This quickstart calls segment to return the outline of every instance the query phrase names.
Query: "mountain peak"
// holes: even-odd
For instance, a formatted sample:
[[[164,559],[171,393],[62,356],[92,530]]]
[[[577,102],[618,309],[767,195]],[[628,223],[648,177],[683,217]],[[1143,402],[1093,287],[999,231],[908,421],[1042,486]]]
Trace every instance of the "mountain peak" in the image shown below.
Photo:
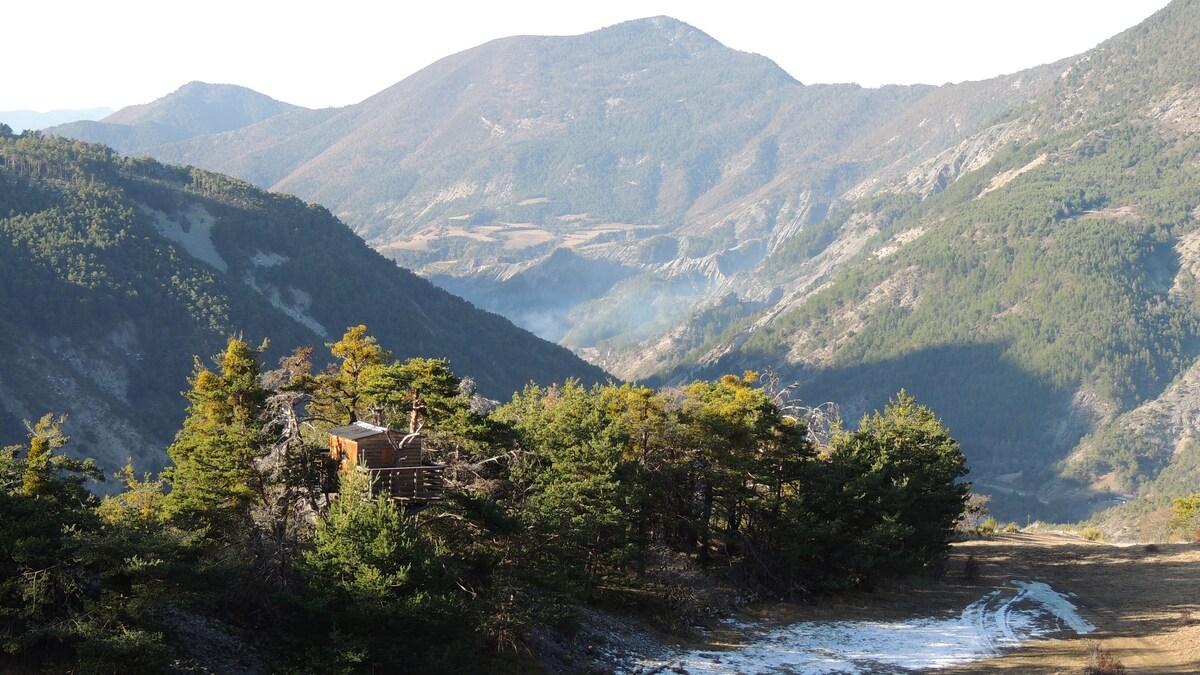
[[[297,106],[279,101],[243,86],[190,81],[171,93],[149,103],[125,107],[109,115],[99,122],[74,122],[53,127],[46,131],[51,134],[104,143],[123,153],[141,152],[145,149],[202,135],[216,134],[245,127],[286,112],[304,109]]]
[[[573,40],[582,40],[586,42],[597,41],[602,44],[613,43],[621,43],[626,49],[639,44],[644,48],[666,47],[677,49],[681,48],[693,53],[715,49],[726,49],[721,43],[703,31],[682,21],[666,15],[660,15],[626,21],[593,31],[581,36],[573,36]]]
[[[275,99],[243,86],[228,84],[214,84],[198,81],[190,81],[173,92],[150,103],[125,107],[106,118],[104,122],[129,125],[151,122],[170,125],[201,133],[217,133],[247,125],[299,107]]]
[[[701,30],[681,20],[665,15],[656,16],[630,20],[611,27],[628,26],[640,28],[671,39],[676,39],[683,36],[699,38],[713,44],[720,44],[717,40]]]

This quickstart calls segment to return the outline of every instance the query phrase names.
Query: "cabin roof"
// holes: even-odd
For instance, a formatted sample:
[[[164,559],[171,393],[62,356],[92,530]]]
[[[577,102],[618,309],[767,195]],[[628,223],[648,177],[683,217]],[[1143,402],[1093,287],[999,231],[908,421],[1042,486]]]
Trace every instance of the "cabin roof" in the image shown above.
[[[371,436],[388,432],[388,428],[367,423],[361,421],[357,421],[352,424],[333,428],[328,431],[331,436],[335,436],[349,440],[357,440]]]

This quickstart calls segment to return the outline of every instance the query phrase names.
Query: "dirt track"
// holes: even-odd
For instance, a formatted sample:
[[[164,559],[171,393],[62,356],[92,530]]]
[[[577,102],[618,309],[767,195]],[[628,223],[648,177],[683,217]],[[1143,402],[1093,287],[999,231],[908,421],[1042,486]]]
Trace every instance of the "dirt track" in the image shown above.
[[[1082,616],[1096,625],[1098,630],[1086,636],[1064,635],[1058,639],[1034,642],[1004,656],[947,671],[949,672],[1080,673],[1086,663],[1087,642],[1095,640],[1120,659],[1130,673],[1200,673],[1200,546],[1161,543],[1154,552],[1142,546],[1117,546],[1054,535],[1010,534],[956,545],[947,576],[946,591],[996,588],[1012,579],[1042,580],[1060,591],[1074,593]],[[960,578],[966,556],[973,555],[981,563],[979,579],[971,583]]]
[[[1175,674],[1200,673],[1200,545],[1160,544],[1154,552],[1142,546],[1116,546],[1065,536],[1020,533],[955,544],[944,577],[907,581],[874,591],[825,601],[816,606],[761,605],[748,612],[745,619],[784,624],[797,621],[846,620],[890,621],[919,616],[954,616],[996,589],[1012,589],[1014,580],[1044,582],[1063,594],[1071,594],[1081,617],[1097,628],[1085,636],[1066,629],[1048,638],[1027,643],[1000,656],[939,671],[946,673],[1081,673],[1086,665],[1088,643],[1095,641],[1122,661],[1130,673]],[[739,648],[746,636],[717,630],[709,634],[708,647]],[[976,579],[965,579],[964,568],[969,555],[979,563]]]

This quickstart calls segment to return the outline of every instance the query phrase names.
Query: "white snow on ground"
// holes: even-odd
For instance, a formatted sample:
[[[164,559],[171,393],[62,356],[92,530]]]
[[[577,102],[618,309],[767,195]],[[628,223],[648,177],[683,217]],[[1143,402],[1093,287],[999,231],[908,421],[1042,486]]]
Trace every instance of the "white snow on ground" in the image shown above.
[[[1040,582],[1011,581],[1012,587],[995,590],[964,609],[960,616],[944,618],[927,617],[895,622],[855,621],[802,622],[775,628],[745,623],[735,626],[746,634],[746,646],[730,651],[703,650],[661,655],[655,658],[638,658],[628,665],[630,670],[650,671],[682,668],[687,673],[800,673],[815,675],[874,673],[943,668],[983,659],[1017,647],[1020,643],[1068,629],[1078,633],[1090,633],[1096,627],[1082,618],[1069,598]]]
[[[265,268],[278,266],[288,261],[289,258],[280,254],[272,253],[265,253],[259,251],[250,259],[255,267]]]
[[[243,279],[247,284],[257,291],[277,309],[308,328],[322,338],[326,338],[330,335],[324,326],[308,313],[312,299],[311,295],[300,289],[294,288],[287,288],[286,293],[291,297],[291,302],[287,301],[280,289],[272,285],[260,285],[252,272],[248,272]]]
[[[216,221],[201,204],[192,204],[185,213],[168,214],[143,204],[139,204],[139,208],[149,217],[157,230],[164,236],[180,245],[188,254],[224,272],[228,272],[228,265],[216,250],[211,238],[211,232]]]

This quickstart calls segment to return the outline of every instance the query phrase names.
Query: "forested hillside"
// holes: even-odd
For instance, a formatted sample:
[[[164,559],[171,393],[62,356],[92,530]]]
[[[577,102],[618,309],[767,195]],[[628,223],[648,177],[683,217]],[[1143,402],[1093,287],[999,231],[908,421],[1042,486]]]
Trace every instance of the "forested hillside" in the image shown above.
[[[575,37],[509,37],[448,57],[361,103],[338,110],[294,111],[254,125],[147,150],[326,203],[373,246],[447,288],[548,337],[623,378],[675,383],[749,369],[778,371],[810,404],[833,399],[851,421],[905,386],[935,406],[961,438],[980,479],[1007,518],[1072,518],[1134,495],[1168,499],[1200,472],[1193,441],[1200,400],[1190,392],[1199,346],[1195,294],[1200,244],[1193,231],[1198,208],[1196,52],[1200,39],[1200,2],[1178,0],[1143,23],[1076,57],[982,82],[876,89],[798,83],[765,58],[730,50],[691,26],[663,17],[633,21]]]
[[[663,333],[685,320],[695,304],[722,295],[729,278],[750,268],[785,239],[819,218],[848,191],[874,175],[888,176],[964,138],[1008,105],[1034,96],[1053,76],[1050,69],[942,90],[926,86],[867,89],[853,85],[801,85],[765,57],[730,50],[692,26],[664,17],[631,21],[580,36],[506,38],[446,58],[360,103],[335,110],[294,112],[234,131],[139,149],[165,161],[193,164],[325,204],[376,248],[443,286],[627,377],[649,376],[657,362],[637,363]],[[556,278],[557,249],[567,249],[598,272],[584,287],[556,282],[532,290],[520,278]]]
[[[482,394],[501,399],[533,380],[547,382],[576,376],[593,383],[605,376],[564,349],[545,342],[432,286],[377,254],[323,208],[286,196],[269,194],[240,181],[195,169],[167,166],[150,159],[124,159],[105,147],[32,134],[14,135],[0,125],[0,336],[6,347],[0,359],[0,425],[11,438],[24,430],[20,420],[35,420],[48,410],[66,414],[78,453],[94,457],[109,472],[133,458],[137,467],[159,469],[165,460],[163,451],[181,420],[180,395],[196,355],[206,360],[233,334],[254,342],[271,341],[267,357],[273,360],[300,345],[319,345],[340,335],[344,328],[367,321],[404,356],[446,357],[474,377]]]
[[[831,397],[855,412],[875,404],[901,383],[940,409],[963,440],[982,484],[991,486],[1014,518],[1029,512],[1076,517],[1123,494],[1164,495],[1187,489],[1178,477],[1195,474],[1193,422],[1200,403],[1187,387],[1199,349],[1195,225],[1200,212],[1199,144],[1195,122],[1200,109],[1194,87],[1200,68],[1189,56],[1200,42],[1200,4],[1178,1],[1145,22],[1065,65],[1053,86],[1034,102],[1010,109],[972,143],[1002,135],[1005,141],[975,159],[978,168],[952,176],[926,195],[905,178],[888,183],[779,247],[752,275],[780,298],[764,311],[747,302],[742,323],[694,351],[685,361],[719,369],[770,362],[804,383],[803,397]],[[829,274],[830,259],[840,259],[841,272]]]

